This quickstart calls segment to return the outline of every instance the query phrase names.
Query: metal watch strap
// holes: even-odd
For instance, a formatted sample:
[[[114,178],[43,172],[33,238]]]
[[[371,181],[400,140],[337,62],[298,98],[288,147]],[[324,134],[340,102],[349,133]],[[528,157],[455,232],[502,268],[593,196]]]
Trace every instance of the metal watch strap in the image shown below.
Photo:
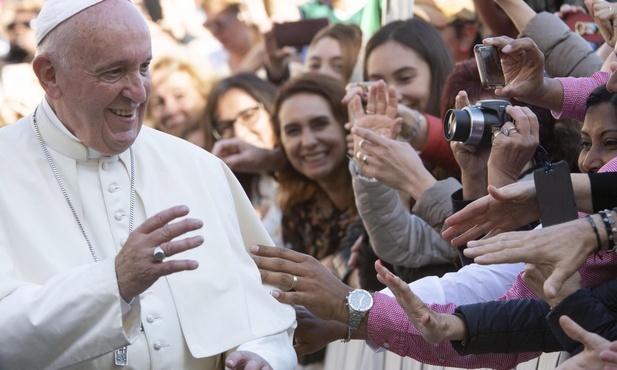
[[[359,328],[361,321],[366,314],[366,312],[363,312],[355,311],[350,308],[348,324],[347,325],[348,328],[347,337],[341,341],[344,343],[348,343],[351,339],[351,335],[353,330],[357,330]]]

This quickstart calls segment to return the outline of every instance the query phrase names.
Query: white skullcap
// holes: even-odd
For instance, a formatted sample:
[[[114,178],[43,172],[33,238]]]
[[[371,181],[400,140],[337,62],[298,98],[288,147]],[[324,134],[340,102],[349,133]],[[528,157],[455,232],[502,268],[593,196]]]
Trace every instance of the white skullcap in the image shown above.
[[[35,35],[36,46],[38,47],[41,42],[48,33],[57,27],[61,23],[87,8],[105,0],[47,0],[43,6],[37,17]]]

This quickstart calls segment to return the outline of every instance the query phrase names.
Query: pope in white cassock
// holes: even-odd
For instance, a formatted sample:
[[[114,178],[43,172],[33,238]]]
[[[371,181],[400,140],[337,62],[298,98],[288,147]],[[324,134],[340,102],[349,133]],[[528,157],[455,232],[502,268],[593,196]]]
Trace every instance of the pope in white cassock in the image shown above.
[[[56,369],[63,368],[114,369],[122,365],[126,369],[292,369],[297,364],[292,342],[295,319],[294,310],[272,298],[246,248],[254,244],[273,245],[233,174],[220,160],[191,144],[141,125],[151,85],[148,69],[151,58],[151,43],[148,28],[139,11],[128,0],[47,0],[40,14],[36,31],[37,55],[32,66],[47,95],[33,114],[0,131],[0,173],[2,180],[0,207],[0,369]]]

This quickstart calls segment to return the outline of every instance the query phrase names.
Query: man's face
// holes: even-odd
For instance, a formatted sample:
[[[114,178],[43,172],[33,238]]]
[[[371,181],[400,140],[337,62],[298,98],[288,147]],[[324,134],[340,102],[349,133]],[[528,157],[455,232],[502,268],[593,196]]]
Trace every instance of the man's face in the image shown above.
[[[120,153],[129,148],[137,137],[143,121],[146,105],[151,89],[149,66],[151,58],[151,45],[149,31],[144,21],[131,4],[126,1],[106,1],[85,11],[78,20],[79,27],[68,56],[69,68],[65,69],[57,65],[57,80],[62,95],[53,100],[52,104],[59,118],[73,134],[89,147],[104,154],[111,155]],[[115,7],[116,12],[104,12],[102,8]],[[89,10],[100,10],[96,15]]]

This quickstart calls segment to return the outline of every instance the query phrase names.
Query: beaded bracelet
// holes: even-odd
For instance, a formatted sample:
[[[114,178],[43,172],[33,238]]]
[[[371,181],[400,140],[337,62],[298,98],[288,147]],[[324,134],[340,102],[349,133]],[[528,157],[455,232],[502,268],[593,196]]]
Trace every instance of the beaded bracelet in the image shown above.
[[[607,250],[611,250],[611,251],[615,249],[615,236],[613,230],[615,230],[615,220],[614,220],[610,210],[604,209],[606,210],[599,211],[606,229],[608,242],[608,246]]]
[[[597,242],[597,246],[596,253],[600,252],[601,250],[601,242],[598,230],[595,222],[591,216],[592,215],[587,215],[586,218],[592,227],[596,237]]]

